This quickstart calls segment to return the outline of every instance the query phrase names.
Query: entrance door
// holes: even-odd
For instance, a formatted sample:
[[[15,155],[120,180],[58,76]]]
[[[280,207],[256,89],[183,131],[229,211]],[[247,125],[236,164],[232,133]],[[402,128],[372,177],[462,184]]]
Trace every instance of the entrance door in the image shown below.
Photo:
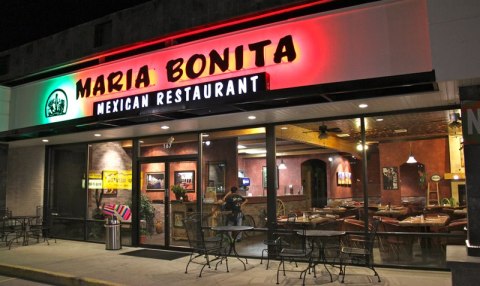
[[[166,169],[166,162],[156,162],[154,163],[142,163],[140,166],[140,185],[139,212],[139,241],[140,245],[148,244],[153,245],[164,246],[166,245],[165,234],[166,221],[165,220],[165,214],[166,204],[168,204],[168,194],[167,183],[168,179]]]
[[[182,220],[187,214],[195,211],[195,204],[193,201],[196,197],[196,161],[182,161],[166,159],[158,162],[140,163],[140,169],[139,184],[140,188],[139,225],[139,241],[140,245],[157,247],[183,246],[187,247],[188,243]],[[174,185],[185,190],[185,194],[177,199],[175,194],[173,193]]]

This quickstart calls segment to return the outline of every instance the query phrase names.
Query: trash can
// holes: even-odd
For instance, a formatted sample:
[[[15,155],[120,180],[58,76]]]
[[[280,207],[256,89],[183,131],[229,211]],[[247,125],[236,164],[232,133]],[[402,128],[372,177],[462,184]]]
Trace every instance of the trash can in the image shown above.
[[[121,227],[120,223],[116,218],[114,215],[112,218],[107,218],[104,226],[106,230],[106,250],[118,250],[122,248],[121,243],[121,233],[120,231]]]

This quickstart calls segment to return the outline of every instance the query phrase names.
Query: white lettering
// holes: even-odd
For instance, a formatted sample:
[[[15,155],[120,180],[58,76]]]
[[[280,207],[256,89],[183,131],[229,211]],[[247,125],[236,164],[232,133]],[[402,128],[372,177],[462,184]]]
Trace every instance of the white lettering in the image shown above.
[[[200,100],[201,98],[200,94],[200,90],[199,86],[195,86],[194,89],[194,91],[192,100]]]
[[[207,99],[211,98],[211,84],[208,84],[204,85],[204,98]]]
[[[216,82],[215,85],[215,97],[223,97],[222,88],[223,88],[223,84],[220,82]]]
[[[247,92],[247,84],[246,77],[239,79],[238,82],[238,94],[243,94]]]
[[[252,82],[252,92],[256,92],[257,91],[256,82],[258,79],[258,75],[250,77],[250,79]]]
[[[149,99],[148,101],[149,97],[148,94],[146,94],[142,96],[142,108],[145,108],[149,106],[148,103],[149,105]]]
[[[164,96],[163,92],[158,92],[157,95],[157,105],[164,105],[163,98],[164,100]]]
[[[182,100],[181,96],[182,92],[182,90],[181,89],[177,89],[175,93],[175,103],[180,103]]]
[[[99,115],[104,114],[104,107],[105,103],[103,102],[101,102],[97,104],[97,113],[95,114]]]
[[[125,102],[125,104],[126,110],[130,110],[131,108],[131,99],[129,98],[127,98]]]
[[[226,96],[233,95],[235,95],[235,91],[233,82],[232,80],[228,80],[227,85],[227,87]]]
[[[166,95],[167,99],[167,104],[171,104],[172,102],[172,90],[168,90]]]
[[[118,108],[117,108],[119,101],[120,100],[115,100],[112,102],[113,106],[113,112],[118,112]]]
[[[140,105],[139,102],[138,97],[134,97],[133,109],[138,109]]]
[[[184,87],[185,95],[185,100],[187,103],[190,99],[190,95],[189,93],[191,89],[191,87],[186,87],[185,89]]]
[[[480,109],[477,109],[475,115],[474,110],[470,109],[468,109],[467,112],[467,119],[468,117],[467,126],[467,134],[470,135],[475,135],[480,134]],[[475,128],[475,131],[472,129]],[[476,132],[476,133],[473,132],[477,131]]]

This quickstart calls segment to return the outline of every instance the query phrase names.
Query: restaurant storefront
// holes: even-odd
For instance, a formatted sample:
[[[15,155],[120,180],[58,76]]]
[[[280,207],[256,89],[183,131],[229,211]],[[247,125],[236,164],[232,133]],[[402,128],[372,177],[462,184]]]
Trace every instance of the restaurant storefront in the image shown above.
[[[222,223],[221,200],[232,186],[237,186],[241,195],[247,198],[243,222],[258,229],[243,235],[237,249],[242,256],[261,257],[264,241],[288,214],[293,214],[309,228],[354,231],[362,231],[373,218],[382,218],[375,250],[375,264],[423,268],[445,269],[446,244],[464,244],[467,224],[465,180],[465,164],[459,100],[444,100],[444,85],[436,82],[429,38],[428,13],[425,1],[389,1],[355,8],[281,18],[262,25],[251,25],[197,40],[188,41],[49,78],[12,87],[11,130],[1,133],[4,140],[33,131],[39,139],[48,138],[49,142],[45,148],[45,169],[43,203],[45,218],[52,222],[54,236],[61,238],[98,242],[105,242],[104,221],[111,214],[122,222],[122,243],[126,245],[176,249],[189,247],[182,221],[190,214],[198,212],[204,214],[206,227]],[[86,135],[81,140],[59,143],[54,140],[76,133]]]

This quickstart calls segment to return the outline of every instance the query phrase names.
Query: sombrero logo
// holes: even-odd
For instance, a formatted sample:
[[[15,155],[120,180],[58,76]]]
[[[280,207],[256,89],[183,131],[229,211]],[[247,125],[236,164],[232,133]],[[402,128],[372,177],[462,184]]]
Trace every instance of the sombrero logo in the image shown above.
[[[68,105],[68,101],[66,93],[61,89],[55,89],[49,96],[46,103],[45,108],[45,116],[48,117],[52,117],[57,116],[64,115],[67,113]]]

